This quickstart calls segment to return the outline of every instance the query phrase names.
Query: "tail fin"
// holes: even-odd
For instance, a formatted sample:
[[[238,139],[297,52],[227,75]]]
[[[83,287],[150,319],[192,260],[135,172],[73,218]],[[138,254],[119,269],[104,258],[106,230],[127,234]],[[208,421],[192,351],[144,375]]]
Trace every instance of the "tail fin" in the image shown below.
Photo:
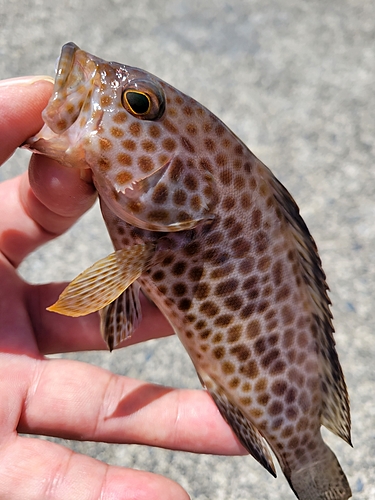
[[[288,479],[292,488],[299,500],[348,500],[352,494],[348,481],[334,453],[326,445],[326,450],[325,457],[320,461],[297,471],[292,471]]]

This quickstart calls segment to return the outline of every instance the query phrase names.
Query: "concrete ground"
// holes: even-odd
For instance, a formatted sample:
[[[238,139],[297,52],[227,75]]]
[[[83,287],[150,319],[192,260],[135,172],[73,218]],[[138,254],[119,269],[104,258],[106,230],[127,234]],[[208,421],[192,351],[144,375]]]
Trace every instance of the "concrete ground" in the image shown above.
[[[337,455],[350,480],[355,500],[375,499],[375,224],[375,120],[375,3],[371,0],[287,0],[280,2],[273,0],[169,0],[128,2],[117,0],[92,0],[51,2],[44,0],[10,2],[0,0],[0,78],[29,74],[52,74],[62,43],[73,41],[86,50],[102,57],[147,69],[200,101],[223,119],[274,172],[293,194],[318,245],[331,290],[337,345],[351,396],[354,450],[327,432],[327,440]],[[181,483],[194,500],[293,499],[293,495],[282,475],[275,481],[250,457],[217,457],[160,450],[146,447],[62,441],[66,446],[113,464],[145,469],[166,475]],[[97,206],[66,235],[36,252],[22,266],[21,273],[32,282],[69,279],[109,252],[110,244]],[[200,387],[189,359],[176,338],[167,338],[117,351],[75,354],[68,357],[100,365],[118,373],[179,387]],[[26,169],[28,153],[20,150],[0,171],[0,181]]]

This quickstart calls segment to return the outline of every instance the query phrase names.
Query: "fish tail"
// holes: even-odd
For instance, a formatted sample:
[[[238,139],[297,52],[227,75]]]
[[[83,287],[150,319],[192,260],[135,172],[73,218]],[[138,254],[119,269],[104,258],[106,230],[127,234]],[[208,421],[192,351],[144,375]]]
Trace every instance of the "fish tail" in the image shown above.
[[[288,477],[287,477],[292,488],[299,500],[346,500],[350,498],[352,494],[348,481],[335,455],[329,447],[324,444],[325,448],[324,458],[297,471],[292,471]]]

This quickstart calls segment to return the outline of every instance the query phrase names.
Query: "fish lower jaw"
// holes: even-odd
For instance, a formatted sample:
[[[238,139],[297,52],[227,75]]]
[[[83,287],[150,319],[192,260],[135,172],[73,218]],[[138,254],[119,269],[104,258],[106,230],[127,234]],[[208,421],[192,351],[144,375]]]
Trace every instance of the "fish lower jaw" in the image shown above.
[[[85,169],[90,168],[86,160],[83,149],[72,146],[68,138],[65,140],[61,140],[61,136],[51,135],[49,137],[45,134],[39,134],[27,140],[22,146],[23,148],[28,149],[33,152],[47,156],[63,165],[68,167]]]

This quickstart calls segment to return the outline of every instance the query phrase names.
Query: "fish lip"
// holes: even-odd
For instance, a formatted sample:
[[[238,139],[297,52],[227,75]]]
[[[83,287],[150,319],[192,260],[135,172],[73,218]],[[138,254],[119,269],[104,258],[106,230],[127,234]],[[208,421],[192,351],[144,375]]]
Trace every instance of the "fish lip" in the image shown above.
[[[69,42],[64,44],[61,50],[60,56],[57,64],[55,80],[54,88],[54,92],[59,92],[63,87],[66,82],[71,70],[74,63],[74,56],[77,51],[81,49],[73,42]]]
[[[60,135],[72,126],[80,114],[89,93],[89,87],[92,86],[96,87],[100,86],[100,80],[101,76],[98,70],[98,58],[82,50],[72,42],[63,45],[57,66],[55,78],[54,91],[47,106],[44,110],[42,114],[44,121],[54,133]],[[65,102],[69,102],[73,105],[72,112],[67,113],[65,106]]]

